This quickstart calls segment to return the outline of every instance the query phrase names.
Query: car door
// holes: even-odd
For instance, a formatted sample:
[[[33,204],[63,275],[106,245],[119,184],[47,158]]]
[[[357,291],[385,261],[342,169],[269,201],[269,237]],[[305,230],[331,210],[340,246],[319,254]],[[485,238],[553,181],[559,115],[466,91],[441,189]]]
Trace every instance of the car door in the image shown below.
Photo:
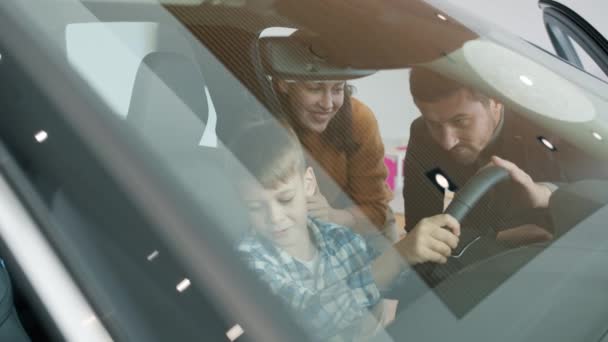
[[[556,51],[557,55],[583,70],[605,81],[608,81],[608,41],[599,31],[580,15],[568,7],[555,1],[549,0],[540,0],[539,4],[543,11],[543,18],[547,32]]]

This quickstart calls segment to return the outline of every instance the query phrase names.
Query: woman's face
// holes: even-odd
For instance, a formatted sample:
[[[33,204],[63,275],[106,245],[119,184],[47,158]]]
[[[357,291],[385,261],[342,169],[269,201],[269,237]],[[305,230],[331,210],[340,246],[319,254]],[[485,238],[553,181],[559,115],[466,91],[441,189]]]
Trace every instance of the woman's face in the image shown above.
[[[344,103],[345,81],[301,81],[293,82],[279,81],[279,90],[286,94],[292,111],[296,116],[300,124],[306,128],[318,133],[323,132]]]

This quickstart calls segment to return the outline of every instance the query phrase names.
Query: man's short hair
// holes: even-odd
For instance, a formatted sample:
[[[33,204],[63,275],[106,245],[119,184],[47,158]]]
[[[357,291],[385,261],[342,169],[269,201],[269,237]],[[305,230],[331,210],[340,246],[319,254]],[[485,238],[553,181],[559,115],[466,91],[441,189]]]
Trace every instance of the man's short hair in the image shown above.
[[[474,100],[481,102],[484,106],[488,107],[490,103],[490,98],[477,90],[446,77],[429,69],[422,67],[412,67],[410,74],[410,91],[415,102],[436,102],[452,95],[462,89],[468,90]]]
[[[295,174],[303,174],[306,167],[303,151],[295,132],[290,128],[274,120],[266,120],[249,125],[240,131],[228,146],[234,156],[249,173],[266,188],[275,188],[281,183],[285,182]]]

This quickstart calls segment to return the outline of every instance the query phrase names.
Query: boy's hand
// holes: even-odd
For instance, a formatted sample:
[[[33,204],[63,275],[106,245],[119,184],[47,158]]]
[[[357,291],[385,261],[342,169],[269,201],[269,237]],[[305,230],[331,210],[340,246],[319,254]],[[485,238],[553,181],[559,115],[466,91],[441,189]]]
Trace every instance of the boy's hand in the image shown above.
[[[549,199],[551,197],[552,191],[546,186],[541,184],[535,183],[529,175],[512,162],[503,159],[496,156],[493,156],[490,164],[495,165],[504,169],[508,172],[511,179],[514,183],[519,185],[519,189],[523,200],[527,201],[532,208],[544,208],[548,207]]]
[[[445,214],[440,214],[422,220],[415,226],[413,230],[404,237],[401,241],[397,243],[397,247],[401,255],[412,265],[425,262],[446,263],[453,249],[458,245],[460,232],[460,225],[452,216]]]

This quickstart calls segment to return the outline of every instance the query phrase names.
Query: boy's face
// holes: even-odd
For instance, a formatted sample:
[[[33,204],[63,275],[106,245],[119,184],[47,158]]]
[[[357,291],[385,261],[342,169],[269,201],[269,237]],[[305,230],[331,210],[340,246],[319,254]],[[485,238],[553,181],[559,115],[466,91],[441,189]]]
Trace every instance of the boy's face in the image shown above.
[[[307,206],[306,197],[314,194],[315,188],[313,170],[309,167],[304,174],[296,172],[285,181],[280,183],[273,189],[265,188],[256,181],[249,181],[241,183],[240,188],[245,202],[249,211],[250,220],[255,231],[278,246],[285,249],[308,241],[307,218]]]

